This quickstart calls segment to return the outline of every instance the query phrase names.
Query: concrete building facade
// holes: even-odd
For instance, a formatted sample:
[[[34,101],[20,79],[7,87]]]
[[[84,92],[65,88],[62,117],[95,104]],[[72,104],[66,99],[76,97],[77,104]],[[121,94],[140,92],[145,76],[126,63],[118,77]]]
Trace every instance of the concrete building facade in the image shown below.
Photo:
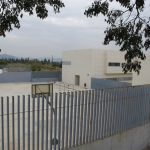
[[[64,51],[62,55],[62,82],[66,82],[66,83],[78,85],[82,86],[86,86],[87,88],[91,88],[91,79],[92,77],[97,78],[106,79],[124,82],[132,83],[132,85],[137,85],[146,84],[150,83],[150,70],[147,68],[150,63],[150,54],[146,54],[146,58],[148,58],[144,61],[142,61],[142,70],[140,71],[140,75],[137,75],[137,73],[132,72],[125,74],[123,73],[122,68],[122,63],[126,63],[125,62],[124,58],[125,52],[116,51],[110,50],[89,49],[87,50],[82,50]]]

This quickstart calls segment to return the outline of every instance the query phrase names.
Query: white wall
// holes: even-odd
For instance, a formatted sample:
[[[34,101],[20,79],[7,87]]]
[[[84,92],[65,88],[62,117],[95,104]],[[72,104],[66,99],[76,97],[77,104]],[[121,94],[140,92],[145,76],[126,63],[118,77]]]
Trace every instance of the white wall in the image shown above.
[[[146,150],[146,148],[149,144],[150,146],[150,124],[144,124],[146,125],[136,127],[131,129],[117,134],[103,139],[94,141],[89,143],[83,144],[83,145],[70,148],[67,150]]]
[[[62,82],[65,82],[71,84],[75,84],[75,75],[79,75],[80,77],[80,86],[84,87],[84,84],[85,82],[88,87],[90,86],[90,82],[91,66],[91,62],[92,56],[91,54],[92,50],[77,50],[73,51],[64,51],[62,55],[62,61],[71,61],[71,65],[62,65]],[[87,75],[88,73],[89,75],[89,76]]]
[[[62,82],[65,82],[71,84],[75,84],[75,75],[79,75],[80,77],[80,86],[84,87],[84,83],[86,83],[87,87],[91,89],[91,77],[100,78],[109,78],[128,77],[133,77],[133,81],[122,81],[124,82],[128,82],[134,84],[132,85],[150,84],[150,70],[148,67],[150,63],[150,54],[145,55],[147,56],[147,57],[146,61],[142,61],[142,68],[141,72],[139,76],[138,77],[136,73],[130,73],[124,74],[121,66],[119,67],[108,66],[109,61],[110,62],[123,63],[125,62],[124,58],[125,52],[116,51],[112,50],[96,50],[91,49],[87,50],[78,50],[68,51],[64,51],[62,57],[62,61],[71,61],[71,65],[62,65]]]
[[[141,68],[140,73],[138,76],[137,73],[134,72],[133,75],[133,83],[132,81],[133,85],[135,85],[150,84],[150,54],[146,54],[146,60],[142,61],[141,62]]]

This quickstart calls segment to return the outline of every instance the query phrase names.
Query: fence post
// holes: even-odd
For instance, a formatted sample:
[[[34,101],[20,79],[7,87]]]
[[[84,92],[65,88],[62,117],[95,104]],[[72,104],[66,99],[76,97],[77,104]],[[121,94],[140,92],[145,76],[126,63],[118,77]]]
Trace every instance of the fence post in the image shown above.
[[[14,124],[14,96],[12,96],[12,150],[15,150],[15,137]]]
[[[4,150],[4,122],[3,109],[3,97],[1,97],[1,131],[2,145],[2,150]]]
[[[20,150],[20,96],[18,96],[18,109],[17,107],[18,111],[18,150]]]
[[[23,150],[25,150],[25,96],[24,95],[22,96],[23,102],[22,104],[24,105],[22,105],[23,109],[23,127],[22,125],[23,129]]]

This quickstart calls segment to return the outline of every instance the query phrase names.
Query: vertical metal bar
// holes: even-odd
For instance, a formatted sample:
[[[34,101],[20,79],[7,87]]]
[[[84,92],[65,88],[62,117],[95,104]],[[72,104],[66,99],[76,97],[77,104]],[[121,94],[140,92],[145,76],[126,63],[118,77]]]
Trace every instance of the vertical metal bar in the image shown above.
[[[34,144],[35,138],[34,140],[35,134],[35,96],[33,95],[32,108],[32,149],[34,150],[35,148]]]
[[[75,96],[74,109],[74,120],[73,125],[74,123],[73,130],[73,146],[75,146],[75,140],[76,126],[76,112],[77,98],[77,92],[75,90]]]
[[[101,132],[102,130],[101,134],[101,138],[104,138],[104,117],[105,113],[104,115],[105,111],[105,102],[106,90],[104,88],[103,92],[102,105],[102,128]]]
[[[130,90],[128,86],[127,91],[127,131],[130,127]]]
[[[14,125],[14,96],[12,96],[12,150],[15,150],[15,138]]]
[[[53,125],[53,93],[51,96],[51,110],[50,123],[50,150],[52,150],[52,133],[53,129],[52,131]]]
[[[105,107],[104,120],[104,137],[107,137],[107,124],[108,110],[108,99],[109,89],[106,89],[106,93],[105,102]]]
[[[130,92],[131,96],[130,94],[131,100],[131,116],[132,114],[131,119],[131,128],[135,127],[134,126],[134,100],[133,93],[133,89],[132,87]]]
[[[18,96],[18,150],[20,150],[20,96]]]
[[[100,97],[99,99],[100,95],[100,91],[98,89],[97,94],[97,100],[96,105],[97,109],[96,116],[96,133],[95,138],[97,141],[98,137],[98,127],[99,121],[98,123],[99,110],[99,101]]]
[[[83,135],[83,143],[85,143],[85,135],[86,137],[85,133],[86,134],[85,130],[86,132],[86,122],[87,124],[86,120],[87,108],[87,91],[85,91],[85,103],[84,116],[84,122]]]
[[[137,102],[136,91],[136,87],[134,87],[133,90],[134,104],[134,127],[138,126],[137,125]]]
[[[100,109],[99,122],[99,134],[98,132],[99,136],[98,134],[99,139],[103,138],[101,137],[102,133],[102,107],[103,93],[103,89],[101,89],[100,92]]]
[[[30,150],[30,95],[28,95],[28,150]]]
[[[149,118],[150,114],[150,85],[148,85],[148,90],[147,88],[148,92],[148,97],[147,95],[148,99],[148,122],[150,122],[150,116]]]
[[[124,92],[125,104],[125,111],[124,109],[125,113],[125,120],[124,127],[124,131],[127,130],[128,124],[128,101],[127,88],[126,87],[124,88],[125,94]]]
[[[111,89],[111,104],[110,102],[111,106],[110,104],[111,108],[111,115],[110,119],[111,117],[110,122],[110,135],[113,135],[114,121],[114,97],[115,91],[114,93],[115,89]]]
[[[23,150],[25,150],[25,98],[24,94],[22,98],[23,100],[23,106],[22,104],[23,110],[23,127],[22,125],[23,129]]]
[[[3,97],[1,97],[1,135],[2,143],[1,141],[2,145],[1,143],[2,147],[1,146],[2,150],[4,150],[4,122],[3,109]]]
[[[42,123],[41,130],[41,150],[45,149],[44,148],[44,94],[42,94],[42,120],[41,125]]]
[[[78,145],[79,133],[79,128],[80,114],[80,102],[81,92],[79,90],[78,95],[78,110],[77,123],[77,132],[76,141],[76,145]]]
[[[84,98],[84,91],[82,91],[82,99],[81,112],[81,119],[80,124],[81,122],[80,127],[80,146],[82,143],[82,133],[83,119],[83,112]]]
[[[40,102],[40,98],[38,93],[37,100],[37,150],[39,150],[39,114]]]
[[[119,131],[119,99],[120,97],[119,88],[117,88],[116,97],[116,107],[117,105],[116,110],[116,133],[120,132]]]
[[[62,97],[62,93],[59,93],[59,120],[58,133],[58,150],[60,150],[60,140],[61,126],[61,105]]]
[[[9,144],[9,97],[7,97],[7,149],[9,150],[10,145]]]
[[[69,106],[70,94],[71,93],[67,92],[67,112],[66,125],[66,148],[68,148],[68,132],[69,118]]]
[[[108,116],[107,120],[108,118],[107,129],[107,136],[110,136],[111,134],[111,121],[112,107],[112,89],[109,89],[108,103]]]
[[[55,113],[54,126],[54,150],[56,150],[56,137],[57,131],[56,133],[57,125],[57,93],[55,93]]]
[[[122,124],[122,117],[123,119],[122,112],[123,107],[122,104],[122,88],[119,89],[120,93],[119,91],[120,95],[119,100],[119,107],[120,105],[119,110],[119,132],[123,131],[121,130]]]
[[[147,123],[149,123],[149,85],[148,84],[146,90],[146,94],[147,106]]]
[[[145,120],[144,118],[145,121],[145,125],[147,122],[147,113],[148,115],[147,110],[147,101],[146,97],[147,89],[147,85],[145,85],[144,87],[143,85],[144,94],[144,98],[145,104],[144,102],[145,108]]]
[[[117,88],[113,89],[115,90],[114,93],[114,116],[113,129],[113,134],[116,134],[116,130],[117,122],[116,123],[117,117]]]
[[[65,105],[66,97],[66,93],[63,93],[63,116],[62,129],[62,149],[64,149],[64,140],[65,126]]]
[[[96,126],[95,128],[96,115],[96,109],[97,95],[97,90],[95,90],[94,97],[94,110],[93,123],[93,133],[92,137],[94,141],[95,140],[95,136],[96,128],[95,130]]]
[[[90,117],[90,109],[91,95],[91,91],[89,91],[88,100],[88,110],[87,123],[87,131],[86,142],[90,141],[89,136],[89,131]]]
[[[49,109],[48,111],[49,106],[48,108],[49,99],[49,95],[47,93],[46,102],[46,138],[45,136],[46,142],[46,150],[48,150],[48,115]]]
[[[122,94],[121,95],[122,99],[121,97],[122,103],[122,111],[121,109],[122,113],[122,117],[121,128],[121,132],[125,131],[124,130],[125,120],[125,90],[126,89],[122,88]]]
[[[129,87],[129,129],[132,128],[132,113],[131,115],[132,111],[132,105],[131,92],[131,87]]]
[[[90,141],[93,141],[93,136],[92,136],[94,131],[93,130],[93,114],[94,100],[94,90],[92,90],[92,96],[91,107],[91,111],[90,124]]]
[[[110,108],[111,94],[111,89],[108,89],[107,100],[106,98],[107,102],[107,112],[106,125],[106,137],[109,136],[110,132],[109,134],[109,126],[110,112]]]
[[[99,127],[98,134],[98,139],[101,139],[101,128],[102,124],[100,123],[102,123],[101,118],[102,120],[102,102],[103,90],[101,88],[100,92],[99,103],[99,120],[98,118],[99,122],[99,126],[98,129]]]
[[[143,121],[143,117],[142,112],[143,114],[142,109],[142,101],[143,103],[142,98],[142,90],[140,85],[139,89],[140,97],[140,125],[142,125],[143,124],[142,119]]]
[[[70,119],[70,134],[69,138],[70,136],[69,147],[71,147],[72,137],[72,121],[73,107],[73,92],[71,92],[71,106]]]

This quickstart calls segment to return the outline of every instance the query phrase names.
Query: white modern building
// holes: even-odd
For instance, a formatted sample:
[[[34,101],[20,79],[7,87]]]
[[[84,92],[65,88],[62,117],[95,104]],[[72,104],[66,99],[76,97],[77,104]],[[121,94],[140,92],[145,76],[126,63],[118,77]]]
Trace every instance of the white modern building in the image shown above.
[[[106,79],[124,82],[132,83],[132,85],[150,84],[150,71],[149,67],[150,63],[150,54],[146,54],[146,60],[142,62],[142,70],[140,71],[140,75],[137,75],[137,73],[130,73],[124,74],[122,71],[121,63],[125,63],[124,56],[125,52],[115,51],[111,50],[87,49],[86,50],[82,50],[64,51],[62,55],[62,82],[65,82],[69,84],[73,84],[83,86],[86,84],[86,88],[91,88],[91,78],[95,78]]]

